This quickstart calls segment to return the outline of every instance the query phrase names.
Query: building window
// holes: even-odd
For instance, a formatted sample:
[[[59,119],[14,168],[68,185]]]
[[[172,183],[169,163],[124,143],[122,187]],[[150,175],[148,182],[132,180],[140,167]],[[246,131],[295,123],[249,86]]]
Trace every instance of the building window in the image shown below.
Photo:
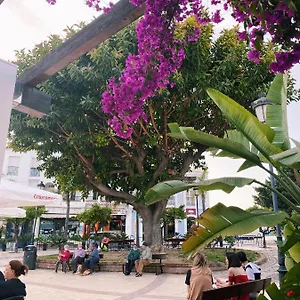
[[[33,167],[31,168],[30,169],[30,177],[40,177],[40,172],[37,168]]]
[[[9,156],[8,158],[8,162],[7,175],[15,176],[19,176],[18,175],[20,160],[20,156]]]
[[[186,206],[190,206],[195,207],[196,203],[195,198],[195,191],[193,190],[188,190],[186,193]]]
[[[15,166],[8,166],[7,173],[7,175],[16,176],[18,176],[18,173],[19,167]]]
[[[171,196],[168,201],[167,205],[170,206],[175,206],[175,197],[173,196]]]

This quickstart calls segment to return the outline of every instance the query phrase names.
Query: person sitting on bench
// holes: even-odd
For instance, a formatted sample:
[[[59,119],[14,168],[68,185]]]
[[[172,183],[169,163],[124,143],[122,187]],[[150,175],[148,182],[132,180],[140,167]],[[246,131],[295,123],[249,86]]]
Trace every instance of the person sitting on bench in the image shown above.
[[[11,260],[5,268],[5,272],[4,277],[1,271],[0,274],[0,279],[1,277],[0,284],[0,300],[12,297],[24,296],[25,298],[26,294],[26,288],[25,284],[20,281],[19,278],[21,275],[25,275],[28,271],[28,267],[18,260]]]
[[[194,257],[192,267],[187,273],[185,283],[188,288],[188,293],[187,300],[202,300],[202,295],[204,291],[212,289],[212,284],[213,280],[211,271],[207,265],[207,261],[204,255],[198,252]]]
[[[85,256],[85,252],[83,248],[82,247],[82,243],[78,243],[77,247],[74,251],[72,262],[72,266],[73,274],[77,272],[78,264],[82,265],[84,261]]]
[[[127,262],[125,265],[125,270],[124,274],[126,275],[130,275],[131,272],[134,265],[135,265],[135,269],[137,270],[138,261],[140,258],[141,254],[136,244],[133,244],[133,248],[132,248],[127,256]]]
[[[237,253],[237,255],[242,264],[242,265],[246,272],[249,280],[257,280],[261,279],[261,270],[255,263],[251,262],[249,262],[245,252],[241,251]],[[253,293],[250,293],[250,299],[255,299],[257,298],[259,293],[257,292]]]
[[[149,243],[144,242],[142,245],[143,250],[142,253],[141,257],[138,261],[137,264],[137,268],[136,277],[141,277],[144,265],[149,265],[151,262],[152,257],[152,253],[150,248],[148,244]]]
[[[64,249],[61,251],[59,253],[57,257],[59,259],[56,262],[55,268],[55,272],[57,273],[59,264],[62,264],[62,272],[66,273],[67,266],[70,258],[71,254],[69,250],[69,246],[68,245],[64,245]]]
[[[110,242],[110,239],[106,236],[104,235],[101,241],[101,249],[105,251],[108,251],[108,246]]]
[[[88,275],[94,272],[94,267],[99,261],[99,252],[95,245],[95,243],[91,243],[89,247],[90,254],[89,255],[87,259],[84,263],[84,268],[86,269],[83,273],[82,275]]]
[[[243,283],[249,281],[246,272],[242,266],[242,265],[236,253],[232,252],[227,252],[225,255],[226,262],[228,265],[228,281],[224,281],[219,279],[216,279],[216,284],[218,288],[221,287],[225,287],[234,284]],[[249,293],[248,295],[243,295],[239,297],[241,298],[235,297],[232,299],[234,300],[250,300],[250,298]]]

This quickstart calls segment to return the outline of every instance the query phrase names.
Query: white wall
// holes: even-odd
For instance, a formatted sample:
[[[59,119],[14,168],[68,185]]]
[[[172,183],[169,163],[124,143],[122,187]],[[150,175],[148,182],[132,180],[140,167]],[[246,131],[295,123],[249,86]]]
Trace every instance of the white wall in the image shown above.
[[[2,170],[2,167],[4,156],[6,144],[8,130],[10,117],[13,101],[13,95],[16,78],[17,72],[17,67],[14,65],[0,59],[0,103],[1,107],[0,112],[0,170]]]

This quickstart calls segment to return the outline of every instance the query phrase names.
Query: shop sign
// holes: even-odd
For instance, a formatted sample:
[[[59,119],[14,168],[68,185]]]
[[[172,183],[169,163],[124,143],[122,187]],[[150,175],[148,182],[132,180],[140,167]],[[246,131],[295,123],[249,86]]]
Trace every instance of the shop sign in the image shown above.
[[[194,208],[186,208],[186,214],[189,215],[196,215],[196,209]]]

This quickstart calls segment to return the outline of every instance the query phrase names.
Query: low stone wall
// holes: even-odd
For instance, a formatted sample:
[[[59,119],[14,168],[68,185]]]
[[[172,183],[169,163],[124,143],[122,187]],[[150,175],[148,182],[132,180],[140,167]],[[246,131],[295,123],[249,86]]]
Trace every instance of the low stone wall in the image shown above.
[[[165,262],[163,268],[164,273],[173,274],[186,274],[187,270],[191,268],[191,264],[185,263],[171,263]],[[100,261],[100,271],[107,272],[122,272],[122,266],[124,262],[102,261]],[[46,269],[50,269],[54,270],[55,266],[55,261],[57,260],[49,259],[38,258],[37,263],[37,268]],[[210,267],[212,271],[218,271],[225,270],[226,268],[224,264],[220,263],[213,263],[215,264],[208,266]],[[151,267],[151,265],[149,266],[145,266],[144,272],[155,273],[155,267]]]
[[[187,263],[179,263],[163,262],[163,269],[165,273],[174,274],[185,274],[191,268],[191,264]],[[125,262],[117,261],[115,262],[111,261],[100,260],[100,271],[107,272],[122,272],[122,266]],[[47,259],[40,257],[37,261],[37,268],[46,269],[50,269],[54,270],[56,259]],[[219,262],[209,263],[209,268],[213,271],[222,271],[227,269],[225,264]],[[259,265],[264,264],[268,259],[260,252],[260,258],[255,262]],[[155,273],[155,267],[145,266],[145,272]]]

